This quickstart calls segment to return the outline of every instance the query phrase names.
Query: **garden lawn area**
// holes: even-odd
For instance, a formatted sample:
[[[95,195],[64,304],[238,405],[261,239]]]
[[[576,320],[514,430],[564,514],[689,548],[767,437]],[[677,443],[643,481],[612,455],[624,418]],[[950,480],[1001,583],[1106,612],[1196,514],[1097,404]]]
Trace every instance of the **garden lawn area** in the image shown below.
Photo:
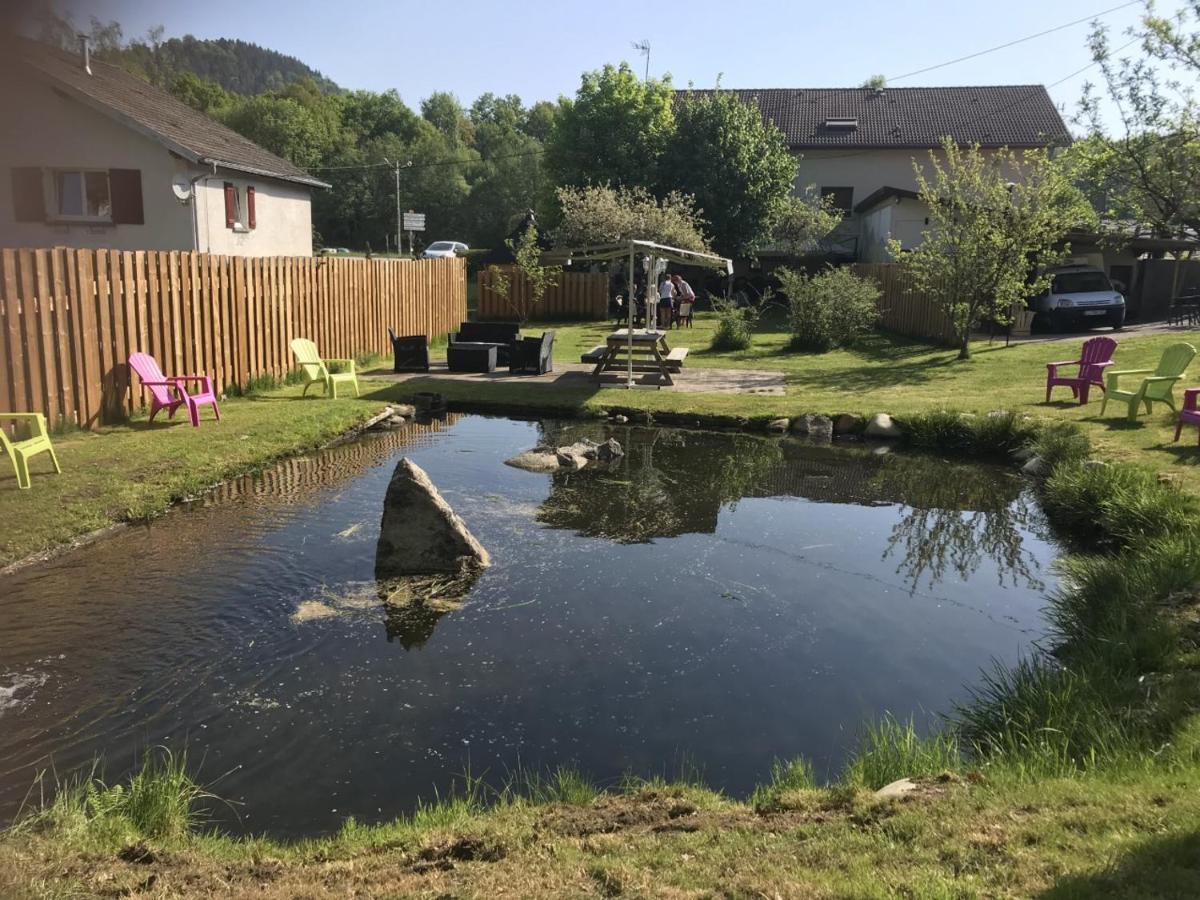
[[[890,413],[899,417],[940,407],[979,412],[1007,408],[1049,418],[1080,422],[1105,458],[1128,460],[1177,475],[1182,486],[1200,493],[1200,454],[1192,428],[1177,445],[1172,443],[1174,416],[1163,407],[1129,425],[1116,407],[1101,419],[1099,398],[1080,408],[1064,388],[1051,404],[1044,403],[1045,362],[1075,357],[1080,340],[1013,345],[977,343],[973,360],[957,361],[955,352],[888,335],[871,335],[856,347],[817,354],[788,351],[788,335],[781,324],[765,323],[745,352],[719,353],[707,350],[717,319],[702,313],[694,328],[671,332],[673,345],[691,347],[687,367],[772,369],[786,373],[786,396],[731,395],[602,389],[589,384],[560,389],[533,382],[487,382],[413,379],[399,384],[361,379],[362,397],[325,400],[294,387],[222,401],[223,422],[215,423],[208,408],[199,429],[161,418],[152,425],[143,417],[98,431],[61,434],[53,438],[65,472],[55,476],[45,455],[32,462],[33,489],[19,492],[8,459],[0,460],[0,520],[9,523],[0,533],[0,567],[54,547],[115,522],[144,520],[216,483],[258,469],[284,456],[311,450],[370,417],[388,402],[407,400],[415,391],[434,390],[478,408],[524,406],[567,414],[618,407],[763,419],[807,413]],[[556,327],[555,360],[578,363],[579,353],[599,343],[611,327],[606,323],[532,323],[525,333]],[[1119,368],[1152,367],[1166,345],[1185,339],[1200,347],[1200,331],[1166,335],[1118,335],[1121,345],[1116,357]],[[1199,361],[1186,385],[1200,384]]]

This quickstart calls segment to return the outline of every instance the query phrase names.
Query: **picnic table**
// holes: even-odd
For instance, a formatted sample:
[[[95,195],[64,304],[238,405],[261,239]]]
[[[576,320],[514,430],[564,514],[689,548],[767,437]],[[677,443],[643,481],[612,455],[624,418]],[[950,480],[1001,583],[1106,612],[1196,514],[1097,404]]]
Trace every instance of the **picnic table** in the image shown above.
[[[621,328],[608,334],[604,345],[594,348],[583,356],[584,361],[595,362],[592,378],[598,378],[609,371],[628,372],[632,361],[632,371],[661,374],[664,384],[670,386],[674,384],[672,373],[679,373],[688,352],[686,348],[671,349],[667,343],[667,332],[658,330]]]

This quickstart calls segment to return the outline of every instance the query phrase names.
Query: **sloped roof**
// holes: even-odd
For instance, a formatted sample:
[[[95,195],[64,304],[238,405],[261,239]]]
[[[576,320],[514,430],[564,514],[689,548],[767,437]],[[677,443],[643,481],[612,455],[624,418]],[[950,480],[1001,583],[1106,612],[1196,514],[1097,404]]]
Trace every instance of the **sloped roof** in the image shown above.
[[[787,89],[781,88],[732,90],[742,101],[758,105],[765,120],[771,121],[784,132],[788,144],[794,149],[845,148],[934,148],[947,136],[961,144],[977,143],[985,147],[1028,148],[1070,143],[1070,134],[1044,86],[1038,85],[884,88]],[[830,119],[857,119],[856,128],[827,128]],[[696,94],[708,94],[712,91],[692,91]],[[679,91],[677,99],[690,92]]]
[[[90,76],[83,68],[80,56],[30,41],[19,40],[14,56],[68,95],[165,145],[168,149],[193,162],[318,187],[329,187],[325,183],[175,98],[165,91],[147,83],[118,67],[92,58]]]

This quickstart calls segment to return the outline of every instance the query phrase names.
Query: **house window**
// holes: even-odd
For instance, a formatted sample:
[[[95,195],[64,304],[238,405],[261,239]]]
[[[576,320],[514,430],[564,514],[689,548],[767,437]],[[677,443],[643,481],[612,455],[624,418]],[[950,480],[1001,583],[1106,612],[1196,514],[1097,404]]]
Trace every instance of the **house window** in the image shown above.
[[[56,219],[108,222],[112,221],[112,206],[108,171],[54,170],[52,181],[52,210]]]
[[[821,187],[821,199],[830,198],[829,202],[833,208],[841,212],[844,217],[850,215],[853,205],[853,187]]]
[[[226,227],[238,232],[243,232],[256,229],[256,217],[255,188],[251,186],[246,187],[244,196],[242,190],[232,183],[226,182],[224,188]]]

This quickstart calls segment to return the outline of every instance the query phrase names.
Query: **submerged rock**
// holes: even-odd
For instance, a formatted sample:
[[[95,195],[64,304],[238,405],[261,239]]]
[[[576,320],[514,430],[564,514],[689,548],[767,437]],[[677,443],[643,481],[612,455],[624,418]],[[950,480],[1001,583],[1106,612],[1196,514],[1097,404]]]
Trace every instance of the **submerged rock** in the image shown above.
[[[559,462],[556,453],[547,449],[536,448],[504,461],[506,465],[532,472],[549,472],[556,471],[559,467]]]
[[[389,641],[398,640],[405,650],[422,647],[430,639],[441,617],[462,607],[481,572],[480,568],[474,567],[454,576],[413,576],[379,583],[379,594],[384,604],[387,636]]]
[[[1035,455],[1028,459],[1024,464],[1021,469],[1022,474],[1034,477],[1042,477],[1049,474],[1049,465],[1043,458]]]
[[[868,421],[864,432],[867,437],[886,438],[898,438],[902,436],[902,431],[899,425],[894,422],[891,416],[885,413],[878,413]]]
[[[472,568],[482,568],[490,565],[490,557],[486,549],[476,540],[463,521],[446,502],[423,470],[405,457],[396,467],[386,493],[380,533],[377,545],[375,572],[377,580],[411,575],[434,574],[459,574]]]

